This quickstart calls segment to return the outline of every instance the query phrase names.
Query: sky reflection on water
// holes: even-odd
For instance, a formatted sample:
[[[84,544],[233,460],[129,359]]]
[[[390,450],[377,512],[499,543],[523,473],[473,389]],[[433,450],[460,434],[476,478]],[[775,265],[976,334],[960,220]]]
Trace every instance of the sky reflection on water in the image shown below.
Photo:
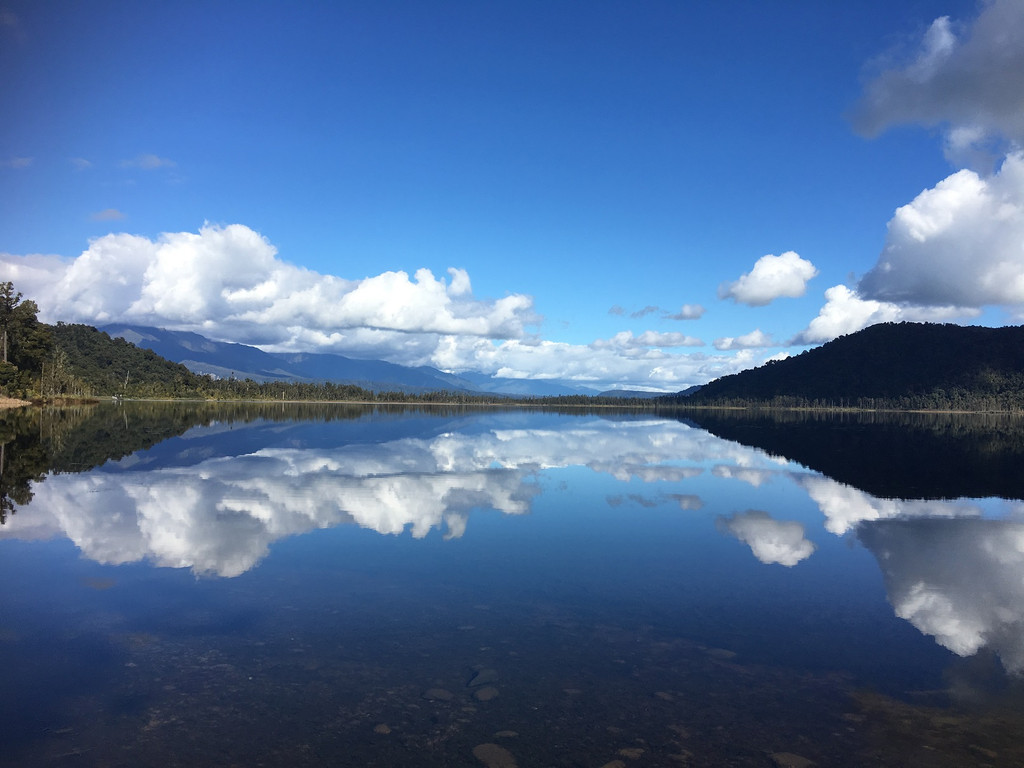
[[[186,632],[268,642],[280,625],[302,634],[335,621],[364,626],[361,642],[399,624],[418,636],[438,621],[477,623],[480,605],[508,634],[544,619],[544,626],[653,627],[666,642],[725,649],[716,664],[732,659],[806,670],[841,669],[852,685],[893,691],[939,686],[950,663],[939,647],[962,657],[994,652],[1012,674],[1024,670],[1024,522],[1020,502],[997,499],[907,500],[878,498],[757,448],[735,443],[674,418],[483,412],[433,419],[373,415],[349,421],[214,423],[87,472],[52,474],[33,486],[34,498],[0,527],[0,569],[10,585],[17,571],[31,578],[6,592],[11,637],[28,637],[73,622],[108,624],[119,632],[165,638]],[[537,647],[538,658],[556,658],[558,649]],[[101,643],[83,657],[110,656]]]

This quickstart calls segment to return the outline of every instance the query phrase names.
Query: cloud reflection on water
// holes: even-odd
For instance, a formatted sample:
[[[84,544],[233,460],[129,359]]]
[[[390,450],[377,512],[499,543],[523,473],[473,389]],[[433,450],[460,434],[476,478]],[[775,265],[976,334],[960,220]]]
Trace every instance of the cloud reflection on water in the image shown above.
[[[793,566],[809,557],[817,547],[805,537],[805,527],[796,521],[779,521],[763,510],[748,510],[741,513],[716,517],[716,525],[749,546],[757,559],[766,564],[778,564],[789,567]]]
[[[53,475],[35,486],[31,512],[14,516],[0,536],[23,538],[69,537],[86,557],[108,565],[148,560],[156,565],[227,577],[240,575],[258,563],[275,540],[317,529],[352,523],[385,534],[409,533],[419,539],[435,529],[445,531],[446,539],[463,536],[472,509],[492,509],[507,514],[526,514],[539,491],[538,474],[545,469],[580,465],[623,482],[677,482],[702,475],[701,462],[732,462],[749,468],[759,463],[778,463],[761,453],[676,422],[592,420],[575,429],[499,429],[476,434],[447,433],[428,439],[404,438],[381,443],[346,445],[335,449],[267,448],[243,455],[209,458],[185,466]],[[676,499],[681,509],[698,509],[703,503],[697,495],[660,495],[659,499]]]
[[[858,538],[877,558],[885,580],[888,596],[896,614],[959,656],[971,656],[986,646],[996,652],[1008,671],[1024,674],[1024,523],[1004,520],[948,520],[930,519],[885,521],[863,526],[858,532]]]
[[[213,455],[181,466],[142,465],[132,456],[112,466],[81,474],[53,474],[34,486],[35,501],[0,528],[0,538],[39,539],[66,535],[86,557],[108,565],[146,560],[158,566],[190,569],[196,573],[233,578],[256,566],[276,540],[316,530],[350,523],[388,535],[405,533],[420,539],[436,529],[449,539],[463,537],[473,510],[488,509],[511,515],[528,514],[541,490],[544,470],[579,466],[623,484],[655,484],[652,494],[623,489],[605,496],[610,506],[622,506],[626,525],[643,525],[648,507],[672,506],[690,512],[710,507],[721,530],[746,544],[761,563],[794,567],[817,551],[803,522],[777,519],[769,509],[728,510],[729,492],[710,494],[705,485],[743,484],[738,497],[758,493],[758,507],[774,497],[761,494],[774,478],[806,493],[822,514],[824,531],[840,537],[853,531],[878,560],[895,613],[954,653],[968,656],[987,646],[999,654],[1008,669],[1024,673],[1024,505],[1007,503],[1004,520],[987,519],[983,502],[883,499],[678,421],[579,419],[576,426],[553,429],[498,429],[343,445],[334,448],[266,447],[238,456]],[[678,484],[701,482],[693,489]]]

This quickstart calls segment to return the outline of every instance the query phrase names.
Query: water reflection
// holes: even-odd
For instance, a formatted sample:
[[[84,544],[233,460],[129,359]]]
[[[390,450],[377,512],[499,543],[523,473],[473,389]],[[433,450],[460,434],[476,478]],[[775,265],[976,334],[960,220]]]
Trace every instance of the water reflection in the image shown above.
[[[155,465],[136,452],[95,470],[96,460],[77,463],[89,472],[68,472],[67,452],[53,462],[64,470],[40,473],[40,447],[8,423],[4,470],[12,488],[8,504],[13,512],[33,500],[31,512],[18,514],[0,528],[0,537],[29,540],[66,536],[86,557],[109,566],[145,560],[159,566],[191,569],[195,574],[235,577],[255,567],[278,539],[349,523],[384,534],[423,538],[436,529],[448,540],[464,536],[473,510],[494,510],[509,515],[527,514],[542,490],[544,471],[578,466],[620,482],[673,486],[657,493],[624,492],[607,495],[608,506],[653,509],[668,503],[696,513],[708,503],[700,493],[677,492],[676,487],[705,475],[762,490],[778,478],[803,491],[821,512],[823,531],[838,537],[852,532],[877,557],[895,613],[958,655],[970,655],[987,646],[996,651],[1010,670],[1024,670],[1024,523],[987,518],[1019,516],[1021,504],[957,500],[881,498],[820,473],[803,471],[783,457],[716,436],[680,420],[578,417],[554,428],[495,427],[483,429],[472,419],[428,438],[403,436],[369,442],[356,433],[330,446],[310,431],[310,422],[285,422],[263,431],[268,422],[258,416],[239,421],[208,419]],[[761,563],[794,568],[818,549],[804,525],[775,510],[749,508],[714,515],[717,529],[745,544]],[[144,447],[185,431],[201,417],[178,414],[142,431]],[[108,409],[62,417],[72,427],[90,419],[105,429],[126,415]],[[722,431],[741,432],[778,447],[779,436],[731,416]],[[802,434],[822,432],[825,423],[796,421]],[[862,442],[874,439],[861,423],[856,433]],[[66,438],[58,444],[96,445],[87,440]],[[345,416],[354,423],[368,414],[353,410]],[[30,468],[27,478],[16,473],[22,463]],[[1012,454],[1018,443],[1002,435]],[[231,456],[230,445],[245,451]]]
[[[904,733],[964,765],[979,742],[996,751],[991,739],[932,710],[857,692],[863,686],[944,704],[942,674],[958,661],[959,684],[985,662],[1024,675],[1024,504],[987,493],[995,479],[964,453],[969,442],[998,467],[1017,454],[1012,430],[1000,427],[998,441],[959,421],[942,427],[962,449],[940,452],[933,437],[922,438],[930,473],[947,475],[954,499],[936,498],[919,472],[900,485],[890,466],[880,483],[851,483],[874,460],[849,453],[884,441],[890,427],[845,423],[833,448],[847,453],[795,463],[763,419],[726,428],[759,438],[743,444],[676,418],[608,412],[573,415],[528,411],[237,410],[176,405],[165,413],[108,408],[0,419],[0,486],[13,513],[0,528],[4,620],[0,649],[17,674],[0,681],[0,714],[22,718],[12,733],[29,733],[36,717],[54,754],[73,755],[84,739],[109,764],[188,762],[241,763],[237,755],[268,754],[279,734],[295,748],[268,759],[271,764],[405,764],[470,764],[476,746],[502,739],[524,764],[613,764],[621,758],[661,764],[759,765],[795,750],[823,765],[916,764],[890,743],[883,753],[864,746],[872,733]],[[76,729],[57,730],[63,695],[77,712]],[[825,422],[794,422],[823,451]],[[33,751],[32,737],[0,737],[0,747]],[[1000,749],[1008,756],[1020,730],[1008,719]],[[56,681],[40,687],[55,659],[67,659]],[[819,471],[819,466],[859,467],[837,478]],[[494,678],[487,689],[470,684],[484,669]],[[52,691],[25,709],[26,692]],[[936,435],[935,424],[899,426]]]
[[[909,500],[880,498],[824,476],[805,474],[796,476],[797,481],[818,506],[824,518],[824,528],[835,535],[842,535],[864,524],[881,520],[924,517],[979,517],[984,513],[979,504],[966,500]]]
[[[202,434],[225,435],[215,426],[193,436],[173,457],[179,466],[150,467],[128,459],[85,474],[54,474],[35,484],[32,514],[21,514],[0,530],[0,536],[35,539],[66,535],[89,558],[108,565],[147,559],[159,566],[191,568],[195,573],[234,577],[250,569],[264,557],[273,541],[316,529],[351,523],[385,534],[408,532],[420,539],[434,529],[444,530],[446,539],[462,537],[472,509],[491,509],[507,514],[524,514],[539,491],[538,472],[577,465],[624,482],[675,483],[700,476],[711,462],[718,477],[763,478],[775,470],[759,469],[758,464],[781,465],[778,460],[678,422],[648,419],[623,421],[589,418],[562,429],[500,429],[445,433],[426,439],[407,437],[374,443],[358,442],[333,447],[259,447],[240,455],[198,459]],[[303,428],[292,426],[263,436],[277,443],[310,441]],[[676,494],[680,509],[699,509],[702,503],[697,494]]]
[[[858,538],[876,557],[885,579],[889,600],[898,616],[958,655],[969,657],[985,647],[995,652],[1010,672],[1024,673],[1024,523],[1004,520],[964,519],[912,519],[878,521],[858,528]]]
[[[766,564],[778,564],[791,567],[811,556],[817,547],[805,537],[805,527],[796,521],[777,521],[767,512],[760,510],[747,510],[747,511],[726,516],[719,516],[716,521],[720,528],[750,546],[752,552],[759,561]]]

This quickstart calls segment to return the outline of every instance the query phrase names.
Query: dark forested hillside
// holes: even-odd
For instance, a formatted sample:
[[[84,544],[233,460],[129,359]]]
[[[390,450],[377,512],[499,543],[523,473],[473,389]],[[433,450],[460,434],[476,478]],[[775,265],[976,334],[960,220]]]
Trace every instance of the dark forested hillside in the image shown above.
[[[56,350],[63,355],[63,365],[70,374],[70,378],[90,393],[123,394],[130,392],[135,396],[176,394],[180,395],[193,393],[200,380],[183,365],[166,360],[150,350],[140,348],[120,338],[112,338],[107,334],[87,325],[59,323],[51,328]]]
[[[1024,410],[1024,327],[991,328],[943,324],[885,323],[842,337],[793,357],[715,380],[689,396],[670,396],[671,401],[707,405],[740,405],[761,404],[791,406],[919,408],[994,410]]]

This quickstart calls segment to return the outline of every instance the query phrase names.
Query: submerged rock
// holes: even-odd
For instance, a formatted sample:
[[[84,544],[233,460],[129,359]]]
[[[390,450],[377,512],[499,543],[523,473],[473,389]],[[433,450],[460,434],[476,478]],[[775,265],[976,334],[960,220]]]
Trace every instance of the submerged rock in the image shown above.
[[[486,668],[476,672],[467,684],[467,687],[477,687],[498,681],[499,676],[497,670]]]
[[[479,701],[488,701],[498,697],[499,693],[498,688],[491,686],[486,686],[476,690],[474,693],[474,697]]]
[[[484,743],[477,746],[473,749],[473,755],[484,764],[488,768],[517,768],[517,764],[515,759],[511,752],[504,748],[494,743]]]
[[[779,768],[808,768],[816,764],[808,758],[792,753],[783,752],[772,753],[771,758]]]

